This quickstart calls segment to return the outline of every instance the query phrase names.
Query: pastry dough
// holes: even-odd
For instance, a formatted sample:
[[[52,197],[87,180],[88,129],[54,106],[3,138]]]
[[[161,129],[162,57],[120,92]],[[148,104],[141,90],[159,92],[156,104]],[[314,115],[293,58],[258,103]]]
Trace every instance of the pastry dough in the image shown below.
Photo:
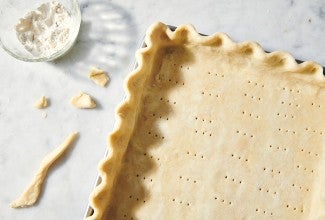
[[[70,101],[73,106],[77,108],[84,109],[91,109],[96,107],[96,103],[95,102],[90,95],[87,94],[82,92],[79,92],[79,94],[73,97],[72,97]]]
[[[40,99],[35,102],[34,107],[39,109],[43,109],[47,107],[48,107],[48,101],[46,97],[44,96],[43,95]]]
[[[325,92],[325,82],[322,67],[314,62],[297,63],[292,56],[284,52],[265,53],[259,45],[253,42],[235,43],[227,35],[220,33],[209,36],[200,36],[192,27],[187,25],[178,27],[174,32],[162,23],[156,23],[148,30],[145,42],[147,46],[136,53],[138,67],[128,78],[126,82],[127,97],[117,110],[118,121],[115,129],[108,139],[109,152],[107,158],[100,162],[99,171],[102,180],[91,195],[90,204],[94,211],[88,219],[316,219],[325,218]]]
[[[109,78],[106,72],[105,71],[95,67],[92,67],[91,69],[88,77],[95,83],[100,86],[105,87],[109,80]]]
[[[41,165],[39,170],[30,184],[22,194],[19,198],[12,202],[10,205],[13,208],[18,208],[27,207],[35,204],[36,200],[37,201],[40,194],[41,193],[42,185],[46,177],[48,171],[52,164],[63,155],[66,151],[72,144],[76,138],[78,134],[77,132],[74,132],[67,137],[62,144],[55,149],[42,160]]]

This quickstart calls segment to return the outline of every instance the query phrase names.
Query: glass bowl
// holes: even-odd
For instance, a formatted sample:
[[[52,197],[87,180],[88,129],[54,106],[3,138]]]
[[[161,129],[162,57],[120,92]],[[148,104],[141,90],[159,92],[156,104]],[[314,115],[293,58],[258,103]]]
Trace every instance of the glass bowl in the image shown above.
[[[59,50],[49,55],[45,56],[40,56],[34,55],[27,50],[18,39],[15,28],[16,25],[19,21],[19,19],[24,17],[29,12],[35,10],[42,4],[51,2],[51,0],[0,0],[0,44],[3,48],[7,52],[14,57],[21,60],[31,62],[35,62],[48,61],[53,60],[65,54],[74,44],[78,35],[80,27],[81,19],[81,14],[79,5],[77,0],[55,0],[63,5],[70,15],[72,20],[70,29],[69,33],[69,37],[64,46]]]

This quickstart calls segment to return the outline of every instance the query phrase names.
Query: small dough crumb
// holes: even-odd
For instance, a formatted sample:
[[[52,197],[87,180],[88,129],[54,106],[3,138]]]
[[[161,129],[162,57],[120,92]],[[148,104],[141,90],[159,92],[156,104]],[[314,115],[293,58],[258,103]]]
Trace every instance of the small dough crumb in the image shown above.
[[[48,101],[46,97],[44,96],[43,96],[35,102],[34,107],[39,109],[43,109],[47,107],[48,107]]]
[[[78,135],[78,132],[74,132],[67,137],[62,144],[55,148],[52,152],[45,156],[41,163],[40,169],[39,170],[30,184],[22,194],[19,198],[12,202],[10,205],[13,208],[18,208],[27,207],[33,205],[37,201],[40,194],[41,193],[42,185],[46,177],[48,171],[52,164],[66,152],[66,151],[72,144],[75,140]]]
[[[94,82],[99,85],[103,87],[105,87],[108,82],[109,82],[109,78],[107,74],[104,70],[94,67],[93,66],[90,70],[89,75],[88,77]]]
[[[74,107],[82,109],[89,109],[97,107],[95,102],[92,98],[92,97],[85,93],[81,92],[79,94],[71,98],[71,103]]]
[[[47,113],[43,112],[42,114],[42,118],[46,118],[47,117]]]

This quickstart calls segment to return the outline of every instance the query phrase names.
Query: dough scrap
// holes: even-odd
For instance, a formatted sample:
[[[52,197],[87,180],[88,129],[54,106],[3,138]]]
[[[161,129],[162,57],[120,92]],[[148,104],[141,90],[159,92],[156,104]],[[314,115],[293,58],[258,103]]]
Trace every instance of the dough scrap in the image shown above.
[[[96,103],[95,102],[90,95],[86,94],[87,93],[80,92],[79,94],[71,98],[71,103],[74,107],[82,109],[91,109],[96,107]]]
[[[92,67],[89,73],[89,78],[98,85],[105,87],[106,85],[109,81],[109,77],[105,71],[101,69],[94,67]]]
[[[41,163],[40,168],[34,178],[30,184],[21,195],[18,199],[15,200],[10,204],[11,208],[21,208],[30,206],[34,205],[36,201],[37,201],[40,194],[41,193],[42,185],[47,175],[47,173],[52,164],[66,152],[66,151],[72,144],[75,140],[78,135],[78,132],[74,132],[67,137],[62,144],[61,144],[50,153],[44,157],[44,158]]]
[[[48,107],[48,101],[46,97],[44,96],[43,96],[37,100],[34,105],[34,107],[39,109],[43,109],[47,107]]]

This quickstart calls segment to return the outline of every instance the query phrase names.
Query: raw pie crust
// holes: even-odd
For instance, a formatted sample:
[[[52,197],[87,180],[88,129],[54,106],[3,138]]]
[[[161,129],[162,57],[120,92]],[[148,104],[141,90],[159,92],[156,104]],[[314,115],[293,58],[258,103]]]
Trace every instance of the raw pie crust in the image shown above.
[[[94,212],[90,219],[321,219],[325,218],[325,162],[324,158],[325,138],[325,82],[322,67],[314,62],[297,63],[290,54],[282,52],[265,53],[259,45],[253,42],[235,43],[227,35],[220,33],[209,36],[201,36],[190,26],[180,26],[173,32],[165,24],[157,23],[148,30],[145,42],[147,46],[139,50],[136,55],[138,66],[126,81],[127,98],[117,109],[117,126],[108,139],[109,155],[100,163],[99,170],[102,180],[91,195],[90,202]]]

